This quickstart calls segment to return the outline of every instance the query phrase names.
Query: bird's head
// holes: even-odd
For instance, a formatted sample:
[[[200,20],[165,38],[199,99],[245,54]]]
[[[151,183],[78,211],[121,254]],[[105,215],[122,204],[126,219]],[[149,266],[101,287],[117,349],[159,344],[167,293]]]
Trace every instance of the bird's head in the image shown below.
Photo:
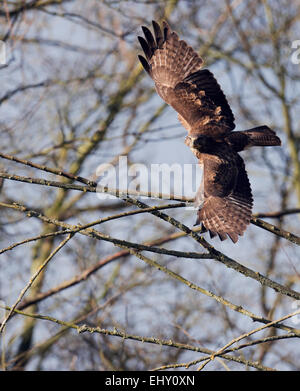
[[[208,152],[211,150],[213,143],[213,139],[210,137],[206,135],[196,135],[198,136],[188,135],[185,140],[185,144],[191,148],[203,153]]]

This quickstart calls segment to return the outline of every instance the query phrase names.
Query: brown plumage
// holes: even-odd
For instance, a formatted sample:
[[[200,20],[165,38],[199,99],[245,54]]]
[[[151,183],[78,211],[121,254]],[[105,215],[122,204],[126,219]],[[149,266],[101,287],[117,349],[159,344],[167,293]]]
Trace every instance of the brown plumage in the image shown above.
[[[196,195],[195,201],[198,211],[196,224],[202,223],[204,229],[210,232],[211,237],[218,235],[222,241],[229,236],[234,243],[238,240],[238,235],[242,235],[250,222],[253,200],[250,185],[243,160],[237,153],[251,146],[272,146],[281,145],[280,139],[276,136],[274,131],[265,126],[258,127],[244,131],[238,131],[232,132],[235,127],[233,114],[224,94],[212,73],[206,69],[202,70],[203,60],[185,41],[179,39],[178,35],[170,29],[169,25],[164,20],[162,28],[153,20],[154,37],[147,27],[142,27],[145,38],[138,38],[146,57],[139,56],[140,61],[144,68],[154,81],[157,93],[178,112],[178,118],[188,132],[185,142],[196,156],[204,171],[202,183]]]

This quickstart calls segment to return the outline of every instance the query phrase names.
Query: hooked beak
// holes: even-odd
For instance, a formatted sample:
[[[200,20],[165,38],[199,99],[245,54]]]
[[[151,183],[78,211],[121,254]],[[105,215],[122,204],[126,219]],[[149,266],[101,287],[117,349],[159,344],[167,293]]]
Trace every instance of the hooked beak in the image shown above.
[[[193,148],[195,147],[195,144],[196,138],[194,138],[190,136],[186,136],[185,141],[185,143],[188,147]]]
[[[206,143],[206,139],[208,138],[204,137],[206,136],[200,135],[194,138],[193,139],[193,143],[194,147],[198,147],[201,146]]]

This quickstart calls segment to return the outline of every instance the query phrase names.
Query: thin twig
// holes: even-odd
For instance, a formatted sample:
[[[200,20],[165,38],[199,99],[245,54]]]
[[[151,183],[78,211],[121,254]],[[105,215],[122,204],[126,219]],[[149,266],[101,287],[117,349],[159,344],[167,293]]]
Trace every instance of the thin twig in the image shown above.
[[[59,188],[67,190],[74,190],[86,192],[111,194],[111,196],[119,198],[125,198],[129,195],[133,196],[151,198],[169,200],[179,201],[184,202],[193,202],[193,198],[189,197],[185,197],[172,194],[154,193],[150,191],[145,191],[123,190],[113,188],[109,188],[105,186],[97,186],[97,187],[88,185],[84,186],[74,184],[48,180],[28,177],[20,176],[2,172],[0,172],[0,178],[2,178],[21,182],[39,185]]]
[[[262,220],[252,216],[251,223],[274,234],[281,237],[286,239],[298,245],[300,245],[300,237],[297,236],[289,232],[279,228],[272,224],[270,224]]]
[[[11,250],[16,247],[23,244],[42,239],[49,237],[57,236],[66,234],[78,232],[79,230],[87,228],[107,222],[111,220],[143,213],[151,212],[149,211],[154,210],[158,210],[182,207],[186,205],[183,203],[177,204],[159,205],[142,210],[140,209],[109,216],[104,218],[99,219],[95,221],[82,226],[82,228],[74,230],[75,229],[67,229],[59,231],[38,235],[34,237],[25,239],[25,240],[15,243],[7,247],[0,250],[0,255],[5,252]]]
[[[172,194],[168,194],[148,192],[129,190],[124,190],[109,188],[105,186],[83,186],[70,183],[66,183],[35,178],[13,175],[8,173],[0,172],[0,178],[8,179],[28,183],[59,188],[67,190],[74,190],[86,192],[101,193],[105,193],[124,200],[130,202],[129,196],[154,198],[159,199],[179,201],[188,203],[193,202],[193,198],[180,196]],[[300,237],[288,232],[254,217],[253,216],[251,223],[277,235],[295,244],[300,245]]]
[[[300,314],[300,309],[299,309],[291,313],[262,326],[243,334],[229,342],[210,357],[209,361],[213,360],[216,356],[218,356],[224,352],[227,348],[243,339],[252,335],[253,334],[263,330],[290,318],[299,314]]]
[[[292,209],[280,210],[282,211],[269,212],[265,212],[257,213],[253,214],[253,218],[279,218],[288,215],[292,214],[296,214],[300,213],[300,208],[290,208]]]
[[[39,267],[38,269],[33,275],[28,283],[20,293],[20,294],[16,301],[11,308],[11,310],[3,321],[0,327],[0,334],[2,333],[7,322],[18,305],[28,290],[32,285],[41,272],[42,272],[50,261],[61,248],[72,238],[73,234],[69,234],[68,237],[63,240],[57,247],[46,259]]]
[[[200,353],[211,354],[215,353],[211,350],[204,347],[195,346],[174,341],[170,340],[166,340],[153,337],[147,337],[125,333],[115,328],[113,330],[103,329],[99,327],[90,327],[86,325],[82,325],[80,326],[74,323],[62,321],[50,316],[48,316],[37,314],[33,314],[14,309],[13,311],[18,314],[36,319],[44,320],[56,323],[56,324],[77,330],[78,333],[82,333],[86,332],[91,333],[95,333],[122,338],[123,340],[128,339],[146,343],[154,344],[162,346],[174,347],[174,348],[192,351]],[[266,367],[262,365],[242,358],[224,354],[222,357],[227,360],[233,361],[238,363],[253,367],[260,370],[272,370],[272,368]],[[12,310],[12,307],[5,306],[4,308],[8,310]]]
[[[216,260],[246,276],[251,278],[271,288],[280,293],[291,297],[300,300],[300,293],[284,286],[247,267],[242,265],[218,251],[194,231],[189,228],[175,219],[157,210],[150,212],[173,225],[195,240],[208,251],[211,256]],[[74,229],[84,235],[111,242],[120,247],[130,248],[142,251],[146,251],[162,253],[162,250],[157,248],[152,248],[144,245],[110,237],[110,236],[90,228],[86,229],[82,229],[82,226],[73,226],[55,219],[47,217],[36,211],[29,209],[22,205],[15,204],[8,204],[0,202],[0,206],[2,206],[15,209],[27,214],[28,217],[35,217],[45,222],[56,225],[63,228],[70,229]],[[125,202],[129,202],[143,209],[149,208],[148,206],[140,201],[127,197]]]

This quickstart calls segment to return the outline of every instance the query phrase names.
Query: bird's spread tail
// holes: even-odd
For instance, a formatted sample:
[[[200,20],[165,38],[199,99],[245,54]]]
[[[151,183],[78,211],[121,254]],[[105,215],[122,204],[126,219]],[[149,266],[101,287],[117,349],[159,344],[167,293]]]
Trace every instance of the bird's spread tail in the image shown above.
[[[230,133],[225,140],[237,151],[241,151],[244,149],[254,146],[281,146],[281,139],[277,136],[273,130],[266,126],[257,127],[243,131],[238,131]]]
[[[257,127],[247,130],[246,129],[243,133],[247,135],[249,137],[249,141],[253,143],[253,146],[279,146],[281,145],[281,141],[279,137],[277,136],[273,130],[266,126],[259,126],[261,127]]]

